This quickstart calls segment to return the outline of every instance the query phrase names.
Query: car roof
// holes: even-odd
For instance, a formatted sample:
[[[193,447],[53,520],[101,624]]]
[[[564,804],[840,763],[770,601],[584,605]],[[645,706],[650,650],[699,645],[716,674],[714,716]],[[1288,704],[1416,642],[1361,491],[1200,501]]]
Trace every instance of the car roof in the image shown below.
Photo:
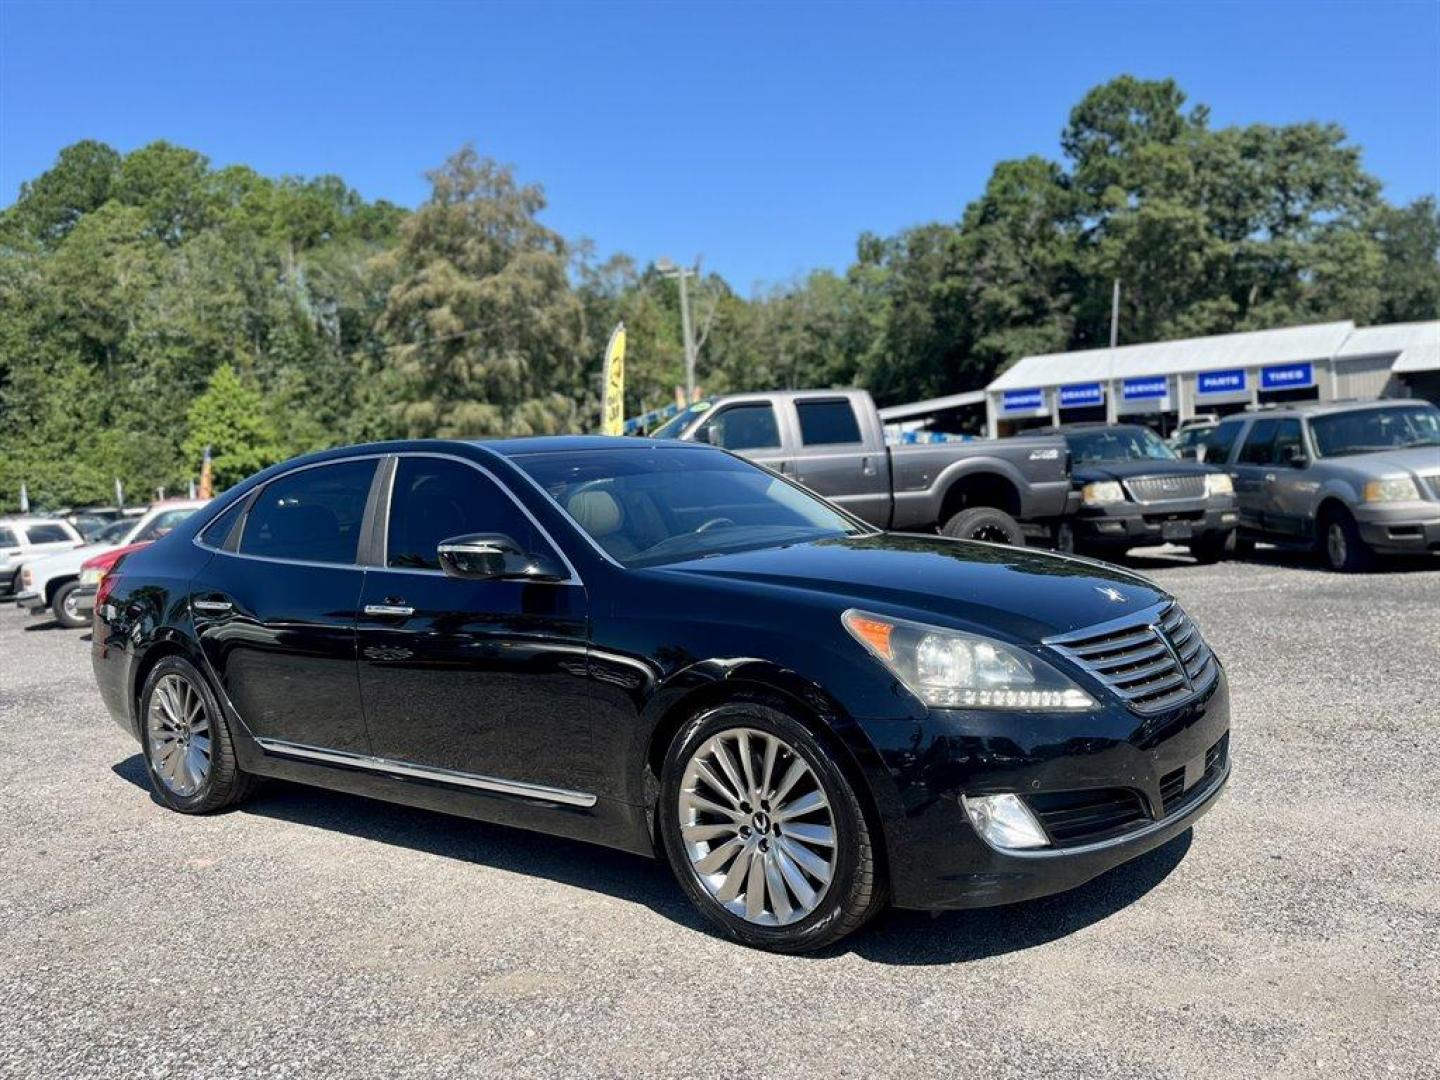
[[[1143,424],[1137,423],[1110,423],[1102,421],[1078,421],[1034,429],[1028,433],[1033,434],[1065,434],[1071,432],[1110,430],[1154,430]]]
[[[0,517],[0,524],[8,526],[57,525],[69,527],[69,523],[62,518],[54,517],[30,516],[16,516],[12,517]]]
[[[1246,410],[1225,419],[1233,419],[1242,417],[1311,416],[1363,411],[1396,406],[1424,406],[1431,403],[1423,399],[1409,398],[1385,398],[1381,399],[1339,399],[1328,401],[1310,401],[1287,403]]]

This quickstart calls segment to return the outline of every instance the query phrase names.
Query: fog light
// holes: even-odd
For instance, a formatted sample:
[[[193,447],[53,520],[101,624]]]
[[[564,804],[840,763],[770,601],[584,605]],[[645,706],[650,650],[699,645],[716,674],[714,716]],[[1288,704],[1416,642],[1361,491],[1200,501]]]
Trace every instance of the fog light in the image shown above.
[[[1048,841],[1040,825],[1023,801],[1013,793],[984,796],[962,796],[961,801],[976,831],[993,847],[1004,849],[1024,849],[1048,846]]]

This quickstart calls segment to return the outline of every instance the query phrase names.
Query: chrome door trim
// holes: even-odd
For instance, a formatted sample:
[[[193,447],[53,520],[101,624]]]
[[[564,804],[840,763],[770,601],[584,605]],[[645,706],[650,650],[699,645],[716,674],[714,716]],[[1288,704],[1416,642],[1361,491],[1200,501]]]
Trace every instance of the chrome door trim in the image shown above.
[[[366,604],[363,609],[363,614],[378,616],[408,616],[413,615],[415,610],[412,606],[379,604]]]
[[[233,610],[233,603],[229,601],[216,601],[192,600],[192,607],[198,611],[210,613],[224,613]]]
[[[415,764],[350,752],[323,748],[257,736],[255,742],[268,754],[354,768],[401,777],[439,782],[544,802],[581,807],[593,807],[598,797],[593,794]]]

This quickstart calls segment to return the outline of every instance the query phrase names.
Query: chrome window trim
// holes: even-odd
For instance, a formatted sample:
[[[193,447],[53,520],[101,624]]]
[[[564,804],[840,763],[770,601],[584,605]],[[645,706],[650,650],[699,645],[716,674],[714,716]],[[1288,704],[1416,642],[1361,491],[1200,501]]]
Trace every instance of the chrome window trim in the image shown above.
[[[201,525],[192,538],[191,543],[202,550],[234,558],[281,564],[359,570],[363,571],[366,567],[356,561],[343,563],[283,558],[250,554],[218,548],[202,542],[200,538],[219,517],[229,510],[233,503],[228,502]],[[280,480],[311,469],[357,461],[372,460],[380,461],[390,456],[390,452],[375,452],[325,460],[301,465],[278,474],[245,494],[242,499],[251,499],[254,495]],[[361,540],[357,538],[357,559]],[[248,517],[248,508],[243,516]]]
[[[595,805],[598,797],[594,794],[416,764],[362,754],[261,737],[254,740],[267,754],[353,768],[407,778],[433,781],[544,802],[587,808]]]
[[[1119,836],[1070,847],[1052,848],[1013,849],[996,846],[981,835],[981,839],[994,851],[1008,858],[1040,860],[1051,859],[1062,859],[1069,856],[1081,856],[1120,847],[1149,838],[1162,830],[1189,822],[1210,806],[1230,776],[1231,766],[1227,756],[1225,768],[1201,793],[1193,797],[1193,802],[1185,809],[1170,817],[1162,817],[1138,829]]]

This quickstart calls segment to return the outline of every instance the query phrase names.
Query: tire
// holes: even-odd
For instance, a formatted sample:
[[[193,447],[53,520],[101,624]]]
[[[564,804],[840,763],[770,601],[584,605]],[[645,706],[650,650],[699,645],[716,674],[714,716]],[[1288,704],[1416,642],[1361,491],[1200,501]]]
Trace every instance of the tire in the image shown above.
[[[89,626],[89,619],[75,612],[73,608],[74,595],[80,588],[78,581],[72,581],[60,586],[52,599],[51,606],[54,617],[61,626],[72,629]]]
[[[1025,544],[1024,534],[1015,519],[1001,510],[989,507],[972,507],[956,514],[943,524],[941,531],[944,535],[955,538],[1021,546]]]
[[[180,813],[199,814],[214,812],[242,801],[252,790],[257,779],[239,768],[229,727],[215,694],[199,671],[185,659],[174,655],[160,660],[150,672],[140,695],[138,720],[143,754],[153,789],[162,803]],[[199,740],[208,737],[209,759],[201,777],[195,763],[206,756]]]
[[[1074,527],[1069,521],[1062,521],[1055,525],[1052,531],[1052,546],[1055,551],[1064,554],[1077,554],[1077,549]]]
[[[1198,564],[1213,564],[1222,560],[1235,546],[1235,531],[1207,533],[1190,543],[1190,551]]]
[[[1350,573],[1363,572],[1371,569],[1374,564],[1374,554],[1361,537],[1355,519],[1346,510],[1332,510],[1322,518],[1319,541],[1321,554],[1330,569],[1337,572]]]
[[[1241,534],[1237,529],[1234,534],[1234,541],[1230,553],[1232,557],[1247,559],[1254,557],[1257,544],[1253,538]]]
[[[756,702],[735,702],[704,711],[684,725],[672,740],[663,765],[658,813],[663,846],[675,876],[695,906],[724,936],[751,947],[786,953],[811,952],[833,943],[857,929],[885,905],[886,891],[866,816],[852,785],[823,745],[805,726],[786,713]],[[787,821],[778,817],[783,811],[817,801],[826,803]],[[763,788],[766,750],[773,745],[775,752],[768,787]],[[776,804],[750,802],[761,789],[778,795]],[[749,774],[744,771],[742,748],[752,764]],[[728,765],[720,761],[717,746],[728,754]],[[819,867],[829,874],[828,882],[813,872]],[[801,776],[786,789],[792,770]],[[830,846],[822,841],[828,826]]]

